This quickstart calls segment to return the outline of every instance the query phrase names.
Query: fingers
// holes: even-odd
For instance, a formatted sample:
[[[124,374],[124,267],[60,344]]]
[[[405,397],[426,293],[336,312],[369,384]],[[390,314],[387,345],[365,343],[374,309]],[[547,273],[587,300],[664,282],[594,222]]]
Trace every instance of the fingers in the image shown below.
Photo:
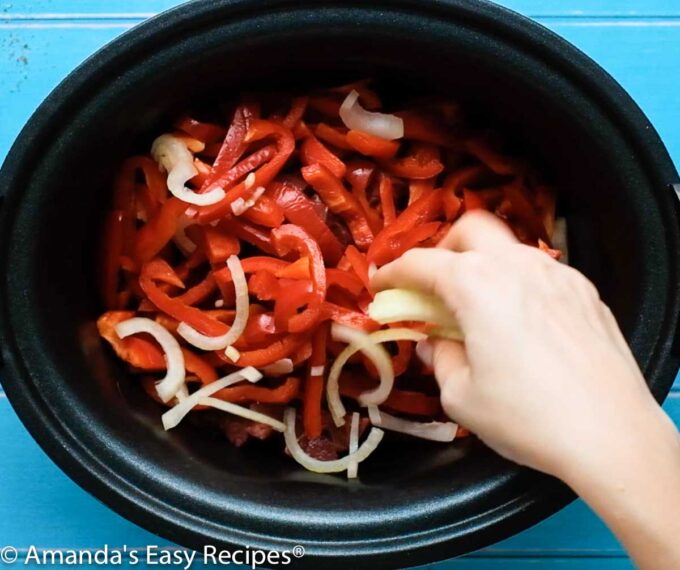
[[[443,410],[451,417],[459,419],[464,411],[464,399],[470,383],[470,369],[467,355],[463,343],[444,339],[428,339],[418,343],[416,350],[418,355],[424,363],[434,369],[436,379],[440,387]]]
[[[377,271],[371,280],[371,288],[375,291],[398,287],[403,288],[415,289],[423,292],[442,296],[442,275],[450,275],[456,254],[447,250],[432,248],[427,249],[417,248],[408,251],[398,259],[384,266]]]
[[[472,250],[490,252],[496,252],[518,242],[508,226],[491,213],[480,210],[475,210],[463,215],[452,227],[448,233],[436,247],[461,252]]]

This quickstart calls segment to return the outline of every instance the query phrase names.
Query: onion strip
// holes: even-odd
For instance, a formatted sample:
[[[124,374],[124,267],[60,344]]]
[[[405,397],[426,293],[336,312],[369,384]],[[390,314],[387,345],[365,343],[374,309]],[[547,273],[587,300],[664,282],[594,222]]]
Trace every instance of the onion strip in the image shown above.
[[[185,371],[184,358],[179,343],[166,328],[153,320],[142,317],[134,317],[116,324],[115,329],[116,334],[122,339],[137,333],[147,333],[154,337],[163,350],[167,368],[166,376],[156,383],[157,392],[161,400],[166,403],[172,399],[185,385]]]
[[[200,399],[199,404],[209,406],[246,419],[268,425],[278,432],[283,432],[285,428],[284,423],[269,416],[242,406],[237,405],[220,399],[209,397]]]
[[[452,442],[455,438],[458,428],[458,424],[451,422],[439,422],[435,421],[426,423],[413,421],[393,416],[381,411],[375,406],[368,406],[369,419],[374,426],[379,426],[384,429],[401,433],[428,440],[442,442]]]
[[[359,421],[360,417],[358,412],[353,412],[350,427],[348,451],[351,457],[358,450],[359,429]],[[353,458],[349,464],[347,470],[347,475],[348,479],[356,478],[358,473],[358,463]]]
[[[231,275],[236,294],[235,305],[235,315],[234,320],[227,332],[219,336],[208,336],[202,334],[185,322],[181,322],[177,329],[179,335],[192,345],[200,349],[210,351],[229,349],[233,343],[237,341],[245,330],[249,316],[249,300],[247,283],[244,271],[240,261],[236,255],[231,255],[226,263]]]
[[[328,377],[326,392],[328,406],[336,426],[344,426],[346,410],[341,400],[339,390],[339,379],[342,369],[351,356],[361,350],[375,365],[380,375],[380,385],[375,389],[361,394],[359,398],[360,405],[379,405],[390,395],[394,381],[394,373],[390,357],[386,350],[379,344],[387,342],[402,340],[420,341],[426,338],[425,334],[411,329],[403,328],[396,328],[378,331],[367,335],[362,331],[334,323],[332,327],[332,334],[334,339],[350,343],[338,356],[331,367]]]
[[[262,374],[253,367],[246,367],[202,387],[176,405],[165,412],[162,416],[163,429],[168,430],[177,426],[186,415],[192,410],[195,405],[200,404],[202,400],[211,396],[222,389],[245,380],[254,383],[258,381],[262,378]]]
[[[185,141],[178,137],[165,133],[154,140],[151,147],[151,153],[154,159],[167,173],[167,185],[170,192],[181,201],[200,206],[212,205],[222,200],[226,195],[223,189],[218,187],[202,194],[197,193],[186,187],[186,183],[199,173],[194,164],[194,158]]]
[[[341,106],[339,111],[340,117],[345,125],[348,129],[360,131],[388,140],[403,138],[404,134],[404,126],[403,119],[395,115],[366,111],[360,104],[358,100],[359,94],[356,90],[352,90],[346,97]]]
[[[381,441],[385,432],[378,428],[373,427],[369,433],[367,438],[355,453],[348,455],[336,460],[326,461],[315,459],[306,454],[299,444],[296,433],[296,411],[292,408],[287,408],[284,414],[284,421],[285,427],[284,436],[287,447],[293,458],[301,465],[310,471],[317,473],[335,473],[347,470],[350,462],[354,461],[359,463],[367,458],[377,447]]]

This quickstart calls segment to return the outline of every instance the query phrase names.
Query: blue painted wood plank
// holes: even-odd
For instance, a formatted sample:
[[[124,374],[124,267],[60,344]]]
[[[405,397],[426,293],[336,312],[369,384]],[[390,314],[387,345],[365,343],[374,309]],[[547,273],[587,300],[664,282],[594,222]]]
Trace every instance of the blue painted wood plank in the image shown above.
[[[499,4],[533,17],[544,16],[550,17],[557,16],[620,16],[629,17],[680,16],[680,7],[676,0],[505,0],[498,0]],[[64,14],[96,15],[100,17],[109,14],[151,14],[181,4],[179,0],[118,0],[114,2],[101,2],[90,0],[1,0],[0,5],[0,17],[21,15],[60,16]]]

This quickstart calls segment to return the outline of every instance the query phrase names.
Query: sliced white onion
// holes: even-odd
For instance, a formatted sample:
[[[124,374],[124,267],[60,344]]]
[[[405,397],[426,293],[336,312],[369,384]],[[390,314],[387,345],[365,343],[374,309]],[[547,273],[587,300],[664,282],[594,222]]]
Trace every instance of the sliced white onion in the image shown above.
[[[187,256],[194,252],[197,246],[185,233],[186,228],[196,223],[186,212],[177,218],[177,227],[174,235],[173,240],[184,256]]]
[[[171,429],[178,425],[185,416],[189,412],[204,399],[209,397],[220,390],[237,383],[246,380],[252,383],[259,381],[262,377],[261,373],[252,367],[247,367],[228,375],[202,387],[176,405],[165,412],[162,416],[162,422],[165,430]]]
[[[225,355],[232,360],[232,362],[236,363],[240,358],[240,352],[234,347],[230,345],[230,346],[226,347],[225,351]]]
[[[310,376],[316,377],[323,376],[323,375],[325,371],[325,367],[326,366],[323,365],[319,366],[314,366],[310,368]]]
[[[255,411],[243,406],[238,405],[215,398],[208,397],[200,400],[198,404],[209,406],[243,418],[271,426],[275,431],[283,432],[285,428],[284,424],[280,421],[265,414]]]
[[[292,456],[297,462],[310,471],[317,473],[333,473],[346,471],[351,461],[355,461],[357,464],[366,459],[377,447],[384,435],[383,430],[376,428],[372,428],[366,439],[356,452],[336,460],[326,461],[315,459],[306,454],[299,444],[296,433],[295,425],[296,421],[296,411],[292,408],[287,408],[284,414],[284,421],[285,427],[284,436],[286,445]]]
[[[338,356],[334,362],[329,372],[326,391],[328,406],[336,426],[344,426],[346,410],[341,400],[339,390],[339,379],[342,369],[351,356],[360,350],[375,364],[380,376],[380,384],[376,389],[361,394],[358,401],[362,405],[379,405],[387,399],[394,383],[394,373],[390,357],[386,350],[379,344],[392,341],[403,340],[420,341],[427,337],[424,333],[405,328],[396,328],[378,331],[370,334],[334,322],[331,331],[334,339],[350,343]]]
[[[384,429],[414,436],[423,439],[441,442],[450,442],[454,440],[458,429],[458,424],[451,422],[417,422],[396,417],[379,410],[376,406],[368,406],[368,412],[371,423]]]
[[[254,206],[259,199],[265,192],[265,187],[258,187],[253,193],[251,197],[247,201],[242,198],[238,198],[232,202],[231,207],[232,212],[235,216],[239,216],[249,209]]]
[[[339,113],[343,122],[348,129],[361,131],[384,139],[391,140],[403,138],[404,134],[404,127],[403,120],[395,115],[368,111],[362,108],[358,100],[359,94],[356,90],[352,90],[347,96],[340,107]]]
[[[217,299],[214,304],[215,308],[220,308],[224,306],[224,300],[222,299]]]
[[[278,360],[271,364],[262,368],[262,372],[267,376],[272,376],[274,377],[292,373],[294,368],[293,361],[289,358],[285,358]]]
[[[249,301],[246,277],[239,259],[235,254],[228,258],[226,263],[231,275],[236,294],[235,311],[235,318],[230,328],[225,334],[218,336],[210,336],[204,335],[186,323],[181,321],[177,329],[178,334],[193,346],[203,350],[211,351],[224,349],[231,346],[241,335],[245,329],[249,315]]]
[[[256,180],[256,178],[255,173],[251,172],[246,177],[244,181],[244,186],[246,189],[250,189],[254,184]]]
[[[457,320],[442,300],[435,296],[408,289],[395,288],[382,291],[376,294],[373,300],[368,307],[368,314],[370,318],[381,324],[387,324],[404,321],[412,321],[430,323],[439,327],[431,332],[431,336],[439,336],[461,341],[464,337]]]
[[[359,422],[360,416],[358,412],[353,412],[350,425],[349,442],[348,452],[350,456],[354,455],[358,449],[359,431]],[[358,464],[354,458],[349,463],[347,470],[347,475],[348,479],[356,478],[358,473]]]
[[[568,264],[568,247],[567,234],[566,219],[562,217],[555,219],[554,229],[552,239],[552,247],[561,251],[562,255],[559,261],[565,264]]]
[[[185,384],[185,373],[184,358],[179,344],[169,331],[155,321],[147,318],[135,317],[119,323],[115,326],[116,334],[122,339],[134,334],[145,333],[152,335],[159,344],[164,353],[167,369],[166,376],[156,384],[156,389],[162,401],[167,402],[171,400]]]
[[[193,163],[194,158],[185,141],[170,134],[164,134],[154,140],[151,147],[151,153],[154,159],[167,173],[167,186],[171,193],[184,202],[201,206],[205,206],[217,203],[224,198],[225,193],[222,188],[216,187],[202,194],[197,193],[186,187],[186,182],[199,173]]]

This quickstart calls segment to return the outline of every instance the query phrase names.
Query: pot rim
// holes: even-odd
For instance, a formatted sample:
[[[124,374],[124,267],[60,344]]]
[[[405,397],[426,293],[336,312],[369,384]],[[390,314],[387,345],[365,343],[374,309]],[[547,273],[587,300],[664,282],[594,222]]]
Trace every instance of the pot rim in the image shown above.
[[[112,40],[69,74],[36,110],[13,145],[0,172],[0,192],[9,189],[0,199],[0,245],[12,229],[11,215],[21,198],[19,181],[26,176],[27,165],[40,160],[39,150],[78,109],[80,101],[97,93],[108,78],[160,45],[172,44],[182,32],[199,29],[224,19],[246,19],[260,15],[262,11],[319,9],[328,8],[411,13],[412,17],[427,16],[455,23],[463,22],[511,43],[542,60],[588,94],[627,137],[630,145],[638,151],[638,160],[653,181],[666,185],[678,182],[678,174],[656,131],[633,100],[613,78],[573,45],[532,20],[484,0],[376,0],[368,6],[357,0],[268,0],[264,3],[251,0],[205,0],[184,4],[155,16]],[[41,396],[26,380],[28,372],[18,355],[5,306],[0,307],[0,343],[3,386],[23,423],[42,448],[74,481],[128,519],[172,541],[197,548],[211,540],[223,542],[208,523],[187,512],[181,512],[139,489],[105,464],[97,454],[80,443],[51,411]],[[454,523],[415,533],[369,542],[331,542],[306,545],[308,556],[297,563],[313,566],[318,557],[332,557],[337,564],[351,562],[352,567],[373,567],[377,564],[422,564],[488,545],[536,523],[568,504],[575,496],[559,481],[536,474],[536,491],[528,492],[481,516],[467,528],[462,544]],[[673,271],[678,283],[667,303],[669,308],[664,328],[669,335],[657,343],[652,359],[661,364],[651,389],[660,402],[667,394],[677,367],[671,356],[680,305],[680,213],[675,195],[669,189],[664,221],[676,253]],[[230,529],[229,541],[273,550],[290,548],[290,542]],[[6,266],[6,248],[0,248],[0,267]]]

